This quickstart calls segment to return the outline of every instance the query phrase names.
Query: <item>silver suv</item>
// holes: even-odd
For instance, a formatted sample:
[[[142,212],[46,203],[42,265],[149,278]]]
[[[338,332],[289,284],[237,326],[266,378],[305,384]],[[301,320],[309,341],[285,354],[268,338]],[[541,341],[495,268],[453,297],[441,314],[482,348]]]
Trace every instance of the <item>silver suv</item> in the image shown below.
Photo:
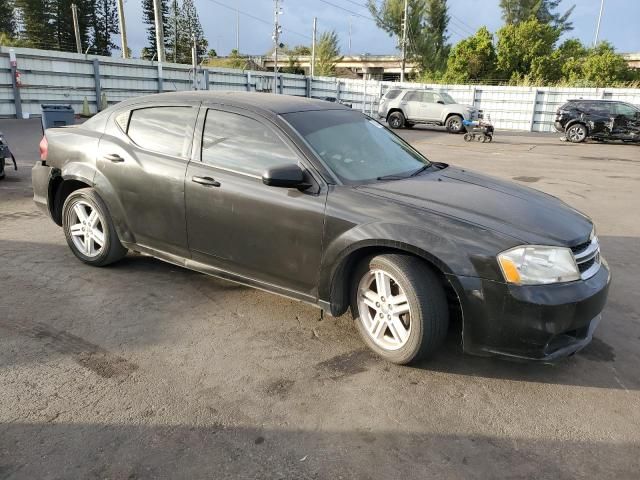
[[[445,126],[450,133],[458,133],[464,131],[463,120],[476,120],[483,117],[481,111],[473,107],[459,104],[447,93],[443,91],[436,91],[429,89],[405,89],[393,88],[387,92],[380,101],[378,111],[379,117],[385,119],[390,127],[394,129],[405,127],[410,128],[416,124],[429,124]]]

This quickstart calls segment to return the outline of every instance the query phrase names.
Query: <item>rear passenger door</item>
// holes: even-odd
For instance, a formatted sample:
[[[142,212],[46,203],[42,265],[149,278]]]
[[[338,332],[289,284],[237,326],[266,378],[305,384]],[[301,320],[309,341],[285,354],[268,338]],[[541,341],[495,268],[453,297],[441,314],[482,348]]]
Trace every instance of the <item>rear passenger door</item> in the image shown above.
[[[423,93],[419,91],[410,91],[406,92],[403,98],[403,109],[405,116],[408,120],[424,120]]]
[[[188,167],[185,184],[188,241],[193,259],[257,282],[277,286],[285,290],[299,292],[315,300],[318,275],[321,261],[326,186],[307,164],[297,148],[280,129],[268,120],[241,109],[214,107],[202,110],[203,125],[199,122],[197,130],[202,133],[198,143],[200,147]],[[314,186],[305,191],[267,186],[262,181],[262,174],[269,167],[292,163],[298,164],[307,171],[308,182]]]
[[[111,206],[110,210],[123,212],[125,222],[138,244],[181,256],[188,256],[184,196],[184,179],[193,140],[193,133],[199,105],[153,105],[146,104],[132,107],[114,114],[100,141],[97,160],[98,172],[96,183],[107,204]]]

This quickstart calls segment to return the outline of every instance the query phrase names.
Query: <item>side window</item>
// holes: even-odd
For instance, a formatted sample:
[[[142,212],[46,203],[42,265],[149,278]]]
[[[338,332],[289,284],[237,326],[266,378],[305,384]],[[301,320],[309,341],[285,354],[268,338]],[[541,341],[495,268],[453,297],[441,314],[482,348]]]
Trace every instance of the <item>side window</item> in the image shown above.
[[[389,90],[385,95],[386,98],[389,99],[394,99],[398,97],[401,92],[401,90],[397,89],[392,89],[394,90]]]
[[[126,111],[118,114],[115,118],[115,122],[120,128],[124,133],[126,133],[130,116],[130,111]]]
[[[423,101],[429,103],[436,103],[439,99],[440,101],[440,97],[432,92],[424,92],[423,95]]]
[[[192,140],[193,126],[197,110],[191,107],[182,107],[165,106],[161,107],[149,107],[131,111],[128,128],[126,134],[141,148],[156,152],[179,157],[187,157]]]
[[[422,101],[422,97],[421,92],[414,91],[410,91],[405,94],[404,99],[406,101],[413,101],[418,102]]]
[[[202,161],[208,164],[242,173],[259,176],[269,167],[291,163],[297,163],[297,157],[287,145],[270,129],[261,123],[251,118],[239,114],[208,109],[205,123],[202,142]]]
[[[636,110],[632,107],[623,103],[616,103],[615,106],[615,114],[620,115],[622,115],[628,117],[635,117],[637,110]]]

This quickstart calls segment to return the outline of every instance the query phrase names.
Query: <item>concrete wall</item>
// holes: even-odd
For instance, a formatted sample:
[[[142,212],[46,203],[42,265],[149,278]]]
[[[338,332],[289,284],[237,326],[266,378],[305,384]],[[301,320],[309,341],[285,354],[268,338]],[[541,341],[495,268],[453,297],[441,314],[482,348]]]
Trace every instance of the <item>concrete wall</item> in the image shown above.
[[[192,90],[193,86],[193,71],[189,66],[167,63],[160,68],[156,62],[135,59],[125,60],[109,57],[30,49],[15,48],[16,67],[20,74],[21,86],[13,87],[9,51],[8,47],[0,47],[0,117],[15,117],[17,112],[23,115],[41,115],[40,105],[54,103],[71,105],[77,113],[81,112],[84,99],[88,101],[91,113],[95,113],[103,92],[110,105],[131,97],[166,91]],[[578,88],[490,86],[480,85],[435,85],[404,83],[404,87],[446,89],[458,102],[476,106],[489,115],[496,128],[532,131],[553,131],[552,123],[556,109],[570,98],[616,99],[640,104],[640,89],[600,89]],[[376,113],[379,96],[398,83],[280,74],[278,80],[279,93],[319,98],[335,97],[352,104],[354,108]],[[273,91],[273,72],[247,71],[211,67],[197,71],[198,89],[252,91]]]

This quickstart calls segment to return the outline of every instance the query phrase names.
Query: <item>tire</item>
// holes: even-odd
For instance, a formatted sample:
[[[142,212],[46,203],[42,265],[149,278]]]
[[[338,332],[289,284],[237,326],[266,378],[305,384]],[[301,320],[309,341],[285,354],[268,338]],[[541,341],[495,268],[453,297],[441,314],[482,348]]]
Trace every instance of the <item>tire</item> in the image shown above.
[[[474,139],[473,134],[467,133],[465,133],[463,138],[465,142],[470,142]]]
[[[586,127],[582,124],[578,123],[574,123],[566,129],[566,137],[570,142],[575,143],[580,143],[584,141],[587,137],[588,132]]]
[[[390,114],[387,121],[389,125],[392,129],[397,129],[402,128],[405,124],[405,118],[402,112],[397,111]]]
[[[351,296],[351,308],[358,330],[366,345],[377,354],[388,361],[398,364],[406,364],[420,360],[434,353],[442,344],[446,337],[449,319],[449,312],[444,289],[438,277],[423,261],[413,256],[402,254],[384,254],[365,259],[354,272]],[[381,294],[377,293],[380,274],[389,279]],[[392,295],[384,298],[385,290]],[[393,314],[394,309],[403,313]],[[402,301],[402,293],[407,301]]]
[[[116,262],[126,255],[127,250],[121,243],[114,228],[113,221],[105,204],[95,190],[91,188],[84,188],[72,192],[67,198],[64,203],[62,212],[63,228],[68,245],[76,257],[87,264],[100,267]],[[86,231],[92,232],[87,240]]]
[[[452,115],[448,117],[445,123],[446,128],[449,133],[456,134],[460,133],[464,131],[464,127],[462,122],[463,118],[458,115]]]

